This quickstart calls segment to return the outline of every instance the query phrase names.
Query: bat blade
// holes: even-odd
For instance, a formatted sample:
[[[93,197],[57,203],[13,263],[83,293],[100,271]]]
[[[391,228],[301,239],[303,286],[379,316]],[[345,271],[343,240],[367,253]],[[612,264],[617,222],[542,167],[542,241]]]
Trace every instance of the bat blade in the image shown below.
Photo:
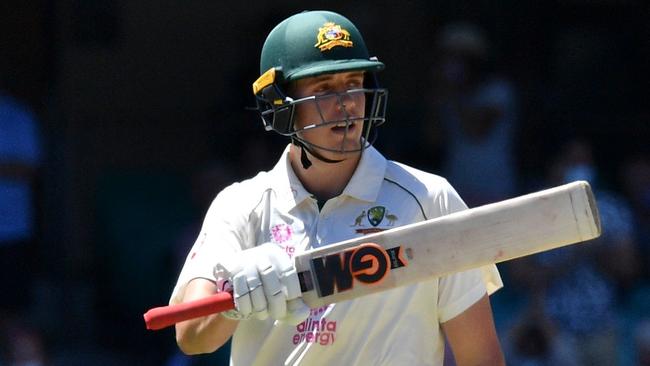
[[[310,250],[295,256],[295,265],[298,270],[305,303],[313,308],[407,285],[493,263],[497,263],[596,238],[601,232],[599,216],[591,188],[586,181],[578,181],[561,186],[487,205]],[[233,308],[232,298],[219,293],[220,297],[209,298],[187,303],[150,309],[144,316],[148,329],[160,329],[180,321],[207,315],[211,310],[222,311]]]
[[[301,276],[308,285],[304,286],[303,299],[312,308],[398,287],[493,263],[497,263],[571,244],[582,242],[599,236],[601,231],[598,213],[590,186],[587,182],[580,181],[538,192],[362,237],[315,249],[296,256],[295,261],[298,272],[305,271]],[[390,268],[382,273],[382,257],[378,251],[369,250],[359,253],[359,248],[364,246],[370,242],[384,249],[389,259]]]

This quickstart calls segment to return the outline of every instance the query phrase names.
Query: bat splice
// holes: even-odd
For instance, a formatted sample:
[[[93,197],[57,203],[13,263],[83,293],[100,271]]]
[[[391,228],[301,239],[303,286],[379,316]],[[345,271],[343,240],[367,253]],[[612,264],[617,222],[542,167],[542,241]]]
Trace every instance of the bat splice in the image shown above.
[[[294,257],[294,263],[299,275],[303,299],[307,305],[313,308],[407,285],[493,263],[497,263],[596,238],[602,233],[597,207],[589,184],[585,180],[572,183],[436,218],[336,243],[307,251]],[[186,303],[155,308],[143,315],[148,329],[161,329],[180,321],[203,316],[233,308],[232,298],[226,293]]]

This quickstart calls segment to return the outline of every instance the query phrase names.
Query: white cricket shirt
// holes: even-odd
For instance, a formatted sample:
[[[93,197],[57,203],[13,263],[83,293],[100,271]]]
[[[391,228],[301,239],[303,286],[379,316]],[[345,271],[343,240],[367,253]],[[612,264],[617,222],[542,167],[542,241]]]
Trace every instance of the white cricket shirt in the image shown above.
[[[373,147],[366,149],[350,182],[341,195],[327,201],[320,211],[314,198],[303,187],[291,168],[287,148],[272,171],[260,173],[253,178],[230,186],[219,193],[207,213],[201,233],[188,256],[170,300],[170,304],[179,303],[186,284],[193,278],[213,278],[213,267],[229,252],[247,249],[266,242],[272,242],[283,248],[290,257],[308,249],[466,209],[466,205],[445,179],[386,159]],[[444,340],[440,324],[460,314],[487,293],[492,293],[503,285],[495,265],[486,267],[314,309],[306,321],[295,327],[270,320],[260,321],[255,319],[240,321],[232,340],[231,365],[443,365]]]

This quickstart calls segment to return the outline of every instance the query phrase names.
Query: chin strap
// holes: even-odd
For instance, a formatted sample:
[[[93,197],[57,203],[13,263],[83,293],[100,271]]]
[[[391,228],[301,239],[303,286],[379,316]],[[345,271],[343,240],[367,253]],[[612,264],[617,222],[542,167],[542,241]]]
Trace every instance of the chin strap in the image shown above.
[[[301,146],[301,161],[302,165],[305,170],[309,168],[312,164],[312,163],[309,159],[305,150],[304,146]]]
[[[334,160],[326,158],[313,150],[314,149],[309,149],[306,145],[297,139],[292,137],[292,143],[301,148],[301,161],[302,165],[305,170],[309,168],[312,164],[308,157],[307,152],[308,152],[313,156],[322,161],[326,163],[332,163],[330,164],[342,162],[345,159],[338,160]]]

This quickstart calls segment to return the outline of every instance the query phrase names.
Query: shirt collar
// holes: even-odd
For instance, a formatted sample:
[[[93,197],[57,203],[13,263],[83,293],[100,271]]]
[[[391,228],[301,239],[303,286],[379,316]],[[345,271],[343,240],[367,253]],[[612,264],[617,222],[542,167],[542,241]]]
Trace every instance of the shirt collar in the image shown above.
[[[376,200],[384,177],[387,164],[387,160],[374,147],[370,146],[364,150],[358,165],[354,173],[342,194],[361,200],[372,202]],[[304,187],[293,170],[289,157],[290,143],[285,149],[280,158],[271,172],[273,179],[273,186],[278,198],[278,204],[282,206],[281,209],[288,211],[299,205],[306,199],[312,196]]]
[[[298,205],[311,196],[311,195],[304,187],[293,170],[289,156],[290,144],[288,144],[282,154],[279,160],[271,172],[273,179],[273,188],[278,197],[278,204],[282,206],[279,208],[286,212]]]
[[[379,193],[385,174],[387,162],[383,155],[372,146],[370,146],[363,151],[360,161],[350,181],[344,190],[343,194],[362,200],[371,202],[375,201]]]

